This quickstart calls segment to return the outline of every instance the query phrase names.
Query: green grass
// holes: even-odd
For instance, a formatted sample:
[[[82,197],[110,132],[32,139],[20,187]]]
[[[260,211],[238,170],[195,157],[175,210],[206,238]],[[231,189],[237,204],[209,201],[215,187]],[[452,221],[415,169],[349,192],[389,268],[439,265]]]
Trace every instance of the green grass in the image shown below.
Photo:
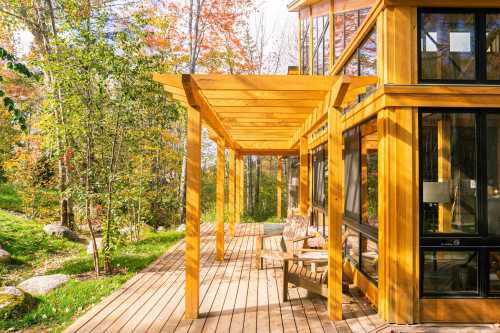
[[[147,230],[143,235],[143,239],[136,243],[124,243],[118,246],[113,255],[113,263],[119,273],[112,276],[103,276],[97,279],[87,273],[93,270],[91,256],[86,254],[84,244],[49,238],[44,235],[42,227],[39,223],[25,220],[0,211],[0,244],[13,255],[14,263],[6,267],[0,267],[0,273],[2,277],[7,276],[4,285],[14,284],[31,275],[37,268],[57,259],[55,264],[43,273],[60,273],[74,275],[69,283],[47,295],[37,298],[38,303],[37,307],[19,318],[0,321],[0,331],[10,329],[21,330],[28,329],[39,331],[59,332],[94,305],[119,287],[136,273],[146,267],[162,254],[172,245],[184,236],[182,232],[166,231],[155,233]],[[77,279],[81,273],[86,279]]]
[[[14,186],[8,183],[0,183],[0,208],[3,209],[16,212],[23,212],[23,205],[22,198],[18,194]]]

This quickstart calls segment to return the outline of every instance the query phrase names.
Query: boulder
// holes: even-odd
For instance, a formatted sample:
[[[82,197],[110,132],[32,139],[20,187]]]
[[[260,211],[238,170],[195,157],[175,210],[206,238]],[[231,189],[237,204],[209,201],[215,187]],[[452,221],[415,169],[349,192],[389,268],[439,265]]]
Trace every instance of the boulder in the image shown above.
[[[3,320],[17,317],[26,312],[35,305],[36,301],[32,296],[15,287],[10,286],[0,288],[0,320]]]
[[[157,229],[158,232],[165,231],[165,227],[163,226],[159,226]]]
[[[5,250],[4,249],[0,247],[0,263],[6,263],[10,262],[11,257],[10,253]]]
[[[23,291],[35,296],[39,296],[47,294],[53,290],[61,286],[69,281],[69,276],[62,274],[53,274],[55,275],[37,276],[33,277],[20,283],[17,287]]]
[[[176,231],[180,232],[184,232],[186,229],[186,225],[184,224],[179,225],[176,229]]]
[[[46,224],[43,229],[46,234],[50,236],[59,237],[63,237],[72,240],[77,240],[79,239],[78,235],[68,228],[67,227],[55,224]]]
[[[93,246],[92,240],[89,240],[89,242],[87,246],[87,253],[89,254],[93,254],[94,251]],[[98,250],[101,250],[102,248],[102,238],[96,238],[96,245]]]

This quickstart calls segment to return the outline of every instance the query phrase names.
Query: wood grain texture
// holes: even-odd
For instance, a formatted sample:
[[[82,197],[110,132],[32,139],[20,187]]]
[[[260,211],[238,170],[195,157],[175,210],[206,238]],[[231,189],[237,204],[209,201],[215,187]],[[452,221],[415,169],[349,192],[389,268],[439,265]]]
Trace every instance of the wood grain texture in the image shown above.
[[[217,143],[217,157],[216,166],[217,170],[216,181],[216,245],[217,253],[216,251],[217,260],[224,260],[224,193],[225,189],[224,185],[225,175],[225,144],[221,139]]]

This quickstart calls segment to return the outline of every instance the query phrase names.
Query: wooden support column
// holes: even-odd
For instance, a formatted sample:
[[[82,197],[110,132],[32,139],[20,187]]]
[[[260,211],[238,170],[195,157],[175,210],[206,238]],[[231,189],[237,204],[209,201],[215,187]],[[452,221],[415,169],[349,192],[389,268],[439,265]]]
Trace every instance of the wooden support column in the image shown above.
[[[235,182],[235,223],[238,224],[241,222],[241,188],[241,181],[243,177],[242,176],[241,170],[242,162],[242,158],[241,154],[237,153],[236,156],[236,160],[235,171],[236,175]]]
[[[185,290],[185,317],[188,319],[194,319],[198,317],[199,313],[199,282],[200,260],[200,202],[201,180],[201,116],[199,111],[188,106],[187,143],[187,162],[186,185],[186,235],[185,239],[186,243],[185,258],[186,279]]]
[[[308,141],[307,137],[302,137],[300,140],[300,172],[299,176],[300,180],[299,189],[299,203],[300,211],[302,215],[307,215],[308,210],[309,192],[308,158]]]
[[[229,197],[228,204],[228,217],[230,237],[234,237],[235,231],[236,195],[235,197],[236,189],[236,154],[235,150],[231,148],[229,151],[229,186],[228,193]]]
[[[342,235],[343,213],[343,173],[342,146],[341,113],[332,107],[328,112],[328,212],[328,301],[328,315],[330,320],[342,320],[342,272],[343,268],[342,251]]]
[[[451,177],[451,148],[450,144],[451,134],[451,124],[442,119],[438,123],[437,139],[438,143],[438,182],[449,182]],[[438,228],[439,232],[451,232],[452,213],[451,206],[451,202],[445,203],[444,202],[439,204],[438,215]]]
[[[282,167],[283,169],[282,162],[282,158],[278,156],[277,163],[277,177],[276,181],[277,191],[277,204],[276,215],[278,219],[282,218]]]
[[[379,150],[379,308],[379,313],[381,317],[391,323],[404,324],[410,324],[418,322],[419,286],[419,237],[419,203],[418,160],[418,114],[416,108],[394,108],[380,111],[378,115]]]
[[[224,260],[224,189],[225,167],[225,143],[222,139],[218,139],[217,144],[217,161],[216,168],[217,166],[216,187],[216,258],[220,261]]]
[[[240,216],[244,211],[245,207],[244,194],[244,183],[245,177],[244,168],[245,164],[244,161],[244,155],[240,154],[239,157],[239,162],[240,166],[238,171],[240,175],[239,189],[240,205],[239,203],[240,209]]]

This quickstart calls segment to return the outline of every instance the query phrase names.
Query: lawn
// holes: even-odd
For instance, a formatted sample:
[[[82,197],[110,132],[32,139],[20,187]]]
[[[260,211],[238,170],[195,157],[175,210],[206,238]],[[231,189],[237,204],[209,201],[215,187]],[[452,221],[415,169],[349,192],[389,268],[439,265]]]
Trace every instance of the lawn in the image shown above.
[[[68,284],[43,297],[38,297],[38,307],[19,318],[4,321],[0,321],[0,331],[11,329],[19,330],[28,329],[39,331],[59,332],[92,306],[118,288],[135,274],[151,263],[171,246],[183,237],[183,233],[172,231],[153,232],[145,231],[142,240],[136,243],[124,243],[118,246],[114,252],[113,263],[119,273],[112,276],[104,276],[96,279],[88,272],[92,271],[92,257],[85,252],[85,244],[50,238],[43,233],[42,224],[14,216],[4,211],[0,211],[0,244],[13,255],[13,264],[6,266],[0,266],[1,285],[14,285],[28,277],[37,274],[63,273],[71,275],[72,279]]]

